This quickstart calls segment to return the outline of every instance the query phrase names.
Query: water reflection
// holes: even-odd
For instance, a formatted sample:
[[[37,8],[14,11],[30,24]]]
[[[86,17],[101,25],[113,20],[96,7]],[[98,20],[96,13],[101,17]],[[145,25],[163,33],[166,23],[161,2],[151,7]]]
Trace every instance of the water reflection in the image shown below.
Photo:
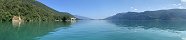
[[[10,22],[0,23],[0,36],[1,34],[0,40],[86,40],[84,39],[89,40],[186,40],[186,29],[185,27],[186,21],[114,21],[96,20],[81,20],[74,24],[74,22],[28,22],[24,23],[24,22],[20,24],[20,27],[12,27],[17,25],[12,25],[12,23]]]
[[[165,30],[169,29],[170,30],[185,31],[186,30],[186,26],[185,28],[186,24],[186,21],[146,21],[148,20],[144,21],[146,20],[142,21],[134,21],[129,20],[125,21],[108,21],[108,22],[116,25],[120,27],[140,27],[146,29],[152,28],[156,28]]]
[[[183,22],[181,22],[177,21],[179,22],[174,21],[170,22],[162,21],[163,22],[159,21],[113,21],[97,20],[91,20],[85,21],[86,20],[82,21],[79,21],[79,23],[75,25],[70,26],[73,28],[65,29],[61,29],[57,31],[53,32],[52,33],[52,34],[45,35],[38,38],[40,39],[37,40],[185,40],[186,36],[184,33],[186,31],[180,31],[179,29],[181,28],[176,28],[176,27],[181,25],[185,26],[183,24],[179,24]],[[170,29],[169,26],[172,26]]]
[[[148,32],[153,33],[156,33],[154,35],[159,34],[164,34],[162,35],[174,38],[169,40],[186,40],[186,33],[185,35],[186,31],[186,21],[133,21],[129,20],[125,21],[127,20],[123,21],[111,21],[111,20],[107,22],[114,24],[118,27],[123,27],[123,29],[127,29],[131,31],[134,31],[136,33],[140,32],[144,32],[147,31],[147,34],[146,32],[145,35],[149,34],[148,33]],[[161,35],[162,36],[157,36],[159,37],[163,36]],[[152,35],[150,36],[151,38],[152,36]],[[158,39],[160,38],[155,38]],[[141,33],[140,35],[142,35]],[[166,38],[165,40],[167,40]]]
[[[0,36],[1,34],[0,40],[35,40],[33,38],[45,35],[49,33],[49,32],[56,31],[55,29],[60,28],[62,27],[67,28],[71,25],[71,22],[24,22],[24,25],[23,22],[2,22],[4,23],[0,23]]]

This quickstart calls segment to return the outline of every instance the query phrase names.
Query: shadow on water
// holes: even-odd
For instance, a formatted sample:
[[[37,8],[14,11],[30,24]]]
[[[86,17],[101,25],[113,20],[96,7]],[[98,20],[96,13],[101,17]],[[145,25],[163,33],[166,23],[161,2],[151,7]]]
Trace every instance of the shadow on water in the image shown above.
[[[16,22],[18,23],[12,22],[1,22],[0,25],[0,36],[1,34],[0,40],[34,40],[35,37],[37,37],[45,35],[49,33],[49,32],[56,31],[55,29],[59,28],[64,27],[64,29],[69,28],[69,26],[73,23],[69,22]]]
[[[185,31],[186,29],[186,21],[154,21],[156,20],[152,21],[146,20],[141,21],[137,20],[139,21],[136,21],[132,20],[134,21],[129,20],[121,21],[113,21],[109,20],[108,22],[116,25],[120,27],[140,27],[145,29],[156,28],[164,30],[172,30],[181,31]]]

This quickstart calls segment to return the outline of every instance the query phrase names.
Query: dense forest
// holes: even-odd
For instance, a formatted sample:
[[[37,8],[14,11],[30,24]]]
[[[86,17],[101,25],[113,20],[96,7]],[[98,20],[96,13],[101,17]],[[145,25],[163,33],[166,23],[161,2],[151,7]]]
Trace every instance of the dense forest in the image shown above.
[[[35,0],[0,0],[0,21],[11,21],[13,16],[19,16],[25,21],[47,21],[62,20],[66,20],[72,18],[70,17],[75,17],[70,14],[66,12],[59,12],[51,8],[50,8],[43,4]]]

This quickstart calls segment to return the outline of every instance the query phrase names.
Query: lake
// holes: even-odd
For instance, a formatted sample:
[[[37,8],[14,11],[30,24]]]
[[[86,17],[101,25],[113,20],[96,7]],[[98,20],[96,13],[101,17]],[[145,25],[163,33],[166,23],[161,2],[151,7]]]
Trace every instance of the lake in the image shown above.
[[[146,21],[148,20],[144,21],[118,21],[100,20],[78,20],[80,21],[68,22],[20,22],[16,23],[8,22],[1,22],[0,25],[0,40],[186,40],[186,21]]]

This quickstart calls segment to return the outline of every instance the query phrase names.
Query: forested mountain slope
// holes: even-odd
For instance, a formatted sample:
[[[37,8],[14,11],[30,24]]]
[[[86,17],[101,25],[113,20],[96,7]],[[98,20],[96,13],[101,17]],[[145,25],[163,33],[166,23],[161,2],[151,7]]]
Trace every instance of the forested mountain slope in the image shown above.
[[[51,8],[50,8],[43,4],[35,0],[0,0],[0,20],[3,21],[11,21],[13,16],[20,16],[23,20],[28,21],[52,21],[56,20],[69,19],[72,17],[75,17],[70,14],[65,12],[59,12]]]

